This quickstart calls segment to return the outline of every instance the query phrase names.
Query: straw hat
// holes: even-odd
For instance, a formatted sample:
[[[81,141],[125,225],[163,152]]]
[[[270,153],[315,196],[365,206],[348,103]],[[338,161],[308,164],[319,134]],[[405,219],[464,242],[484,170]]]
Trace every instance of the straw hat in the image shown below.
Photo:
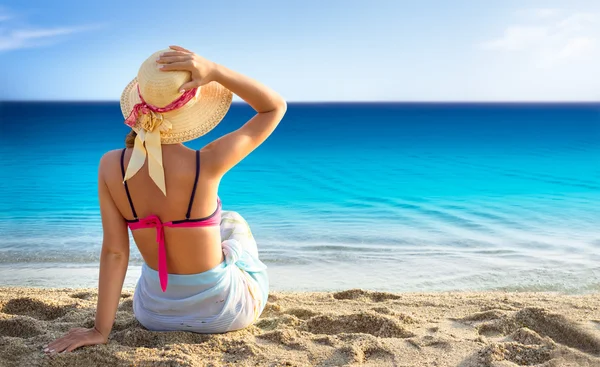
[[[220,122],[228,111],[232,101],[232,92],[214,81],[192,90],[180,93],[180,87],[192,79],[189,71],[161,71],[156,61],[160,54],[171,50],[162,50],[151,55],[141,66],[136,77],[125,87],[120,100],[121,109],[127,124],[137,133],[132,154],[124,178],[124,182],[134,176],[147,160],[150,177],[166,196],[166,188],[162,158],[162,144],[174,144],[189,141],[206,134]]]
[[[214,81],[198,88],[197,96],[180,108],[169,112],[162,113],[163,117],[172,125],[169,131],[161,131],[161,144],[172,144],[190,141],[206,134],[214,128],[224,117],[228,111],[232,101],[232,93],[227,89]],[[120,104],[123,115],[126,119],[132,112],[134,105],[141,102],[137,88],[139,84],[140,93],[147,103],[157,107],[163,107],[180,97],[179,88],[191,79],[190,73],[186,71],[160,71],[156,59],[164,52],[168,52],[173,50],[165,49],[152,54],[141,66],[136,77],[126,86],[121,95]],[[137,134],[141,128],[139,121],[132,128]]]

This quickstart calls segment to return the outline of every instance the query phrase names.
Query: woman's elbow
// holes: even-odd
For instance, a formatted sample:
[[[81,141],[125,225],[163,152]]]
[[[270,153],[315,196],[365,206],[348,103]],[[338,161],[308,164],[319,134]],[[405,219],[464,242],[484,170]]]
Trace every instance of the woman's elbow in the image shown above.
[[[282,111],[282,115],[283,113],[284,115],[287,110],[287,103],[285,99],[281,98],[279,102],[278,100],[277,107],[278,109]]]
[[[111,258],[117,259],[122,258],[128,259],[129,255],[129,248],[128,244],[126,245],[122,244],[108,243],[104,242],[102,248],[102,256],[107,256]]]
[[[107,249],[103,249],[102,252],[101,257],[108,260],[115,261],[128,261],[129,257],[129,252],[127,251],[117,250]]]
[[[281,115],[285,114],[285,113],[287,109],[287,104],[285,100],[281,96],[277,95],[277,96],[271,98],[269,102],[269,108],[264,110],[265,111],[259,111],[259,113],[266,114],[281,114]]]
[[[277,108],[281,110],[285,113],[287,110],[287,103],[282,97],[277,103]]]
[[[287,103],[282,97],[280,100],[276,101],[274,110],[272,111],[278,116],[279,120],[281,120],[287,111]]]

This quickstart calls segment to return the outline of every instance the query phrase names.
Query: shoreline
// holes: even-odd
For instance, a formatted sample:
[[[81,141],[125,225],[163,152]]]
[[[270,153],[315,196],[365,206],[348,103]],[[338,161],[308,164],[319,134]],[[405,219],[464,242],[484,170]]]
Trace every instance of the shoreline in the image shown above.
[[[268,270],[271,290],[277,292],[332,292],[355,288],[369,289],[374,291],[408,293],[472,292],[545,292],[568,295],[577,295],[600,294],[600,283],[599,272],[592,269],[586,278],[584,271],[577,275],[559,270],[549,271],[530,269],[507,271],[497,275],[492,273],[480,274],[474,273],[472,268],[455,271],[450,277],[444,279],[445,268],[432,268],[433,263],[410,272],[395,271],[387,264],[381,264],[376,268],[372,266],[340,263],[335,266],[320,266],[317,270],[323,279],[316,283],[314,277],[315,265],[288,265],[268,264]],[[95,263],[66,264],[58,263],[23,263],[17,264],[0,264],[0,278],[4,287],[29,287],[47,290],[49,285],[60,285],[64,288],[93,288],[97,286],[99,265]],[[130,264],[124,282],[124,287],[134,289],[141,271],[141,265]]]
[[[263,313],[256,324],[240,331],[214,335],[205,335],[186,332],[154,332],[146,330],[134,319],[132,311],[132,288],[124,289],[116,319],[108,344],[82,348],[74,352],[48,357],[41,352],[41,346],[74,327],[90,327],[93,323],[97,293],[95,288],[46,288],[2,287],[0,291],[0,365],[5,366],[236,366],[310,366],[314,365],[421,366],[501,367],[527,365],[548,367],[569,366],[600,366],[600,294],[568,295],[555,292],[516,292],[496,291],[422,292],[390,293],[354,289],[336,292],[273,292]]]

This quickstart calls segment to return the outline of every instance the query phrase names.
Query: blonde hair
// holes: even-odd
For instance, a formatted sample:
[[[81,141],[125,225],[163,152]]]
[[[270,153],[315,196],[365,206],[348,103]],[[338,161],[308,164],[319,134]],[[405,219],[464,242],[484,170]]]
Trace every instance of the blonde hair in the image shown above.
[[[131,130],[127,135],[125,139],[125,142],[126,148],[133,148],[134,146],[135,140],[137,136],[137,134],[135,131]]]

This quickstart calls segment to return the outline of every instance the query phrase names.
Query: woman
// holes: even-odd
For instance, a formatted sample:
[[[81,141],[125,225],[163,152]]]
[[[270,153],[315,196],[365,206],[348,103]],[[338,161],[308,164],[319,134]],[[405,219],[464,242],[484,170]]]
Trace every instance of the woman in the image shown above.
[[[127,149],[107,152],[99,163],[99,198],[104,236],[101,254],[97,309],[94,327],[74,329],[44,348],[47,353],[70,351],[82,346],[106,343],[114,321],[129,260],[129,228],[144,260],[141,275],[134,292],[133,307],[135,316],[142,325],[151,330],[184,330],[202,333],[220,333],[243,328],[255,322],[265,306],[268,295],[268,280],[264,264],[259,260],[255,242],[247,224],[238,213],[221,211],[221,204],[217,194],[219,184],[224,174],[243,159],[270,136],[286,112],[286,103],[277,93],[253,80],[177,46],[171,46],[169,50],[157,52],[143,63],[136,78],[126,87],[121,98],[121,108],[132,131],[126,139]],[[199,151],[188,150],[182,143],[204,135],[221,121],[231,104],[232,92],[251,105],[258,113],[239,129],[212,142]]]

